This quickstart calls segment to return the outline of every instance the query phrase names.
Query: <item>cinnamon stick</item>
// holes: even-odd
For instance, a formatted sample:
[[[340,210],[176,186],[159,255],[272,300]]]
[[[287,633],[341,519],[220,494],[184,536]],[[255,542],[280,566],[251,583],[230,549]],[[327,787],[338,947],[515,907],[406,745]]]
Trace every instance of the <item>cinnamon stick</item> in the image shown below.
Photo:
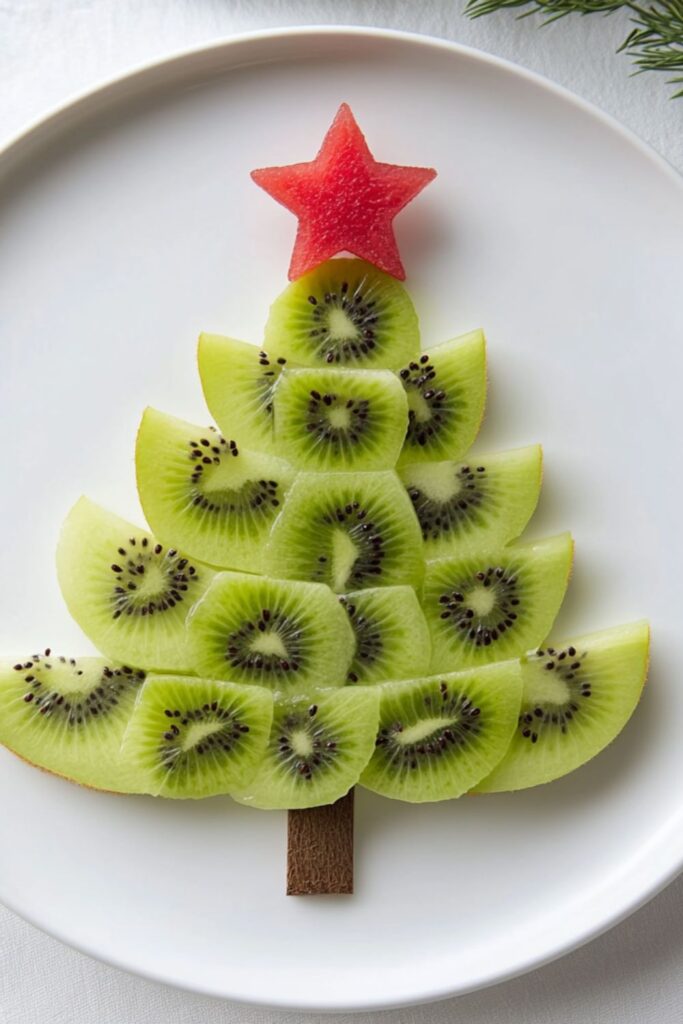
[[[288,819],[287,895],[298,895],[352,894],[353,890],[353,846],[354,796],[352,790],[334,804],[303,810],[289,810]]]

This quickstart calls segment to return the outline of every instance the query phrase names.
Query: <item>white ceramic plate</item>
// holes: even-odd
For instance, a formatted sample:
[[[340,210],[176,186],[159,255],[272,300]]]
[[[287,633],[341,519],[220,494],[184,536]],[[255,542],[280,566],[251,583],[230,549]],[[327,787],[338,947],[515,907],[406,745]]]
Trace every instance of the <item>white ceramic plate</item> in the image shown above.
[[[189,419],[206,420],[195,370],[195,336],[202,327],[259,341],[269,302],[284,285],[295,221],[249,181],[250,167],[311,158],[340,100],[349,100],[380,160],[437,166],[440,177],[398,220],[399,240],[427,344],[485,324],[490,344],[490,405],[479,448],[544,442],[547,480],[533,535],[573,528],[577,543],[576,573],[557,629],[567,635],[649,615],[655,627],[651,680],[636,716],[612,748],[574,776],[537,791],[414,808],[358,793],[355,897],[299,899],[284,896],[285,814],[249,811],[221,798],[188,805],[91,793],[31,769],[0,752],[0,898],[28,920],[96,957],[165,982],[234,999],[302,1009],[382,1007],[465,992],[537,966],[609,927],[673,877],[683,861],[683,686],[680,421],[683,337],[683,190],[675,174],[632,136],[565,92],[513,66],[453,45],[390,33],[327,29],[276,32],[232,40],[149,68],[78,100],[19,139],[0,159],[2,575],[0,650],[17,654],[50,644],[73,654],[92,650],[62,606],[52,564],[60,519],[80,492],[139,520],[131,459],[138,416],[147,402]]]

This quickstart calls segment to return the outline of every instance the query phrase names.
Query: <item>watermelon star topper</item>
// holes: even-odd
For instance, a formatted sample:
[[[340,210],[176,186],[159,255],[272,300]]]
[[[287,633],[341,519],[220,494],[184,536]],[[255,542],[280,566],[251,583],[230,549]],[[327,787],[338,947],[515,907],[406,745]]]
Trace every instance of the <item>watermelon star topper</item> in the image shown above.
[[[251,171],[253,180],[275,199],[298,217],[299,223],[288,275],[290,280],[295,280],[332,256],[347,251],[401,280],[406,279],[392,226],[393,218],[437,175],[434,169],[381,163],[375,160],[348,104],[342,103],[314,161]]]

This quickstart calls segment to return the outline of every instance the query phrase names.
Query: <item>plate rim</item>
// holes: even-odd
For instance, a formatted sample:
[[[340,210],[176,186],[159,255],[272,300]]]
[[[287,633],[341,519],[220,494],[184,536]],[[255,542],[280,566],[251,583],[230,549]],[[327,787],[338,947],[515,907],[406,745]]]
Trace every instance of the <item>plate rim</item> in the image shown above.
[[[381,42],[407,44],[469,60],[508,72],[584,112],[638,151],[683,194],[683,175],[647,142],[612,115],[567,88],[512,61],[463,44],[427,34],[377,27],[314,24],[269,28],[223,36],[195,46],[181,48],[140,63],[74,93],[14,133],[0,147],[0,191],[3,187],[2,174],[15,163],[31,157],[31,144],[47,142],[72,126],[72,119],[98,112],[97,105],[119,99],[130,88],[144,91],[144,80],[199,59],[250,47],[319,36],[343,38],[361,37]],[[547,945],[543,952],[520,954],[517,962],[501,970],[492,965],[465,984],[447,984],[394,999],[388,994],[371,998],[305,1002],[280,995],[274,1002],[265,995],[235,991],[227,994],[224,989],[201,982],[178,981],[150,968],[140,968],[125,960],[81,943],[65,934],[63,928],[47,927],[29,913],[22,912],[7,893],[0,891],[1,903],[27,923],[74,950],[127,973],[191,993],[280,1010],[329,1013],[375,1011],[435,1002],[487,988],[530,972],[556,960],[612,929],[668,886],[683,870],[683,846],[674,854],[675,844],[670,845],[671,851],[658,871],[650,872],[649,882],[622,900],[611,913],[598,912],[596,921],[591,918],[583,927],[575,924],[570,934]],[[225,72],[237,66],[234,59],[226,59]]]

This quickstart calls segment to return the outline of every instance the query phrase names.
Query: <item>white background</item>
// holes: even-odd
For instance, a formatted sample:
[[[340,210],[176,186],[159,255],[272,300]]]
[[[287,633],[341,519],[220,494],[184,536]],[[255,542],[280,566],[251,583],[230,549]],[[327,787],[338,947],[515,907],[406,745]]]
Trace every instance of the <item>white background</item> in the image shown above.
[[[608,111],[648,141],[677,167],[683,170],[683,101],[670,102],[662,75],[628,79],[628,60],[611,54],[628,30],[625,17],[577,19],[537,31],[531,19],[518,24],[509,13],[471,23],[460,14],[462,0],[271,0],[267,3],[232,0],[31,0],[0,0],[0,142],[75,92],[148,59],[238,31],[273,26],[322,23],[368,24],[417,31],[463,42],[514,60],[563,84]],[[398,1024],[445,1024],[450,1021],[471,1024],[650,1024],[679,1024],[683,1017],[683,882],[678,882],[614,931],[561,961],[524,978],[448,1003],[381,1014],[325,1018],[333,1022],[383,1020]],[[289,1024],[300,1017],[194,997],[128,976],[70,951],[0,908],[0,1024],[191,1024],[264,1024]],[[5,836],[21,823],[3,823]],[[49,847],[44,855],[49,869]]]

